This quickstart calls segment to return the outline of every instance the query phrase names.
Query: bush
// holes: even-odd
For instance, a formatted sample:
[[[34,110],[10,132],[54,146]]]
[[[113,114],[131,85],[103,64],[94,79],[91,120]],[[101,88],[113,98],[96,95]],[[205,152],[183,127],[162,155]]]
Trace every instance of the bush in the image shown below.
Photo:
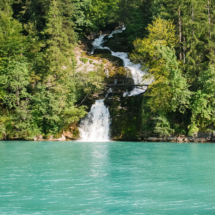
[[[156,124],[155,129],[155,133],[156,133],[160,136],[169,136],[175,132],[175,130],[170,127],[170,124],[166,116],[162,114],[159,114],[159,116],[154,118]]]
[[[87,63],[89,59],[85,58],[80,58],[80,62],[81,61],[86,64]]]

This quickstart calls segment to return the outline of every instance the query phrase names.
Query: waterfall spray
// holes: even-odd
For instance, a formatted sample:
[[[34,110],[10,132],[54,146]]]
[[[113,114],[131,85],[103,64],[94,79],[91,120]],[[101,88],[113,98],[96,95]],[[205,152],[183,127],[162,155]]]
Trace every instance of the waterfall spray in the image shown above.
[[[107,141],[110,139],[109,138],[110,116],[108,108],[104,105],[104,100],[97,100],[93,106],[92,106],[91,110],[87,116],[86,118],[81,121],[80,128],[81,140],[84,141]]]

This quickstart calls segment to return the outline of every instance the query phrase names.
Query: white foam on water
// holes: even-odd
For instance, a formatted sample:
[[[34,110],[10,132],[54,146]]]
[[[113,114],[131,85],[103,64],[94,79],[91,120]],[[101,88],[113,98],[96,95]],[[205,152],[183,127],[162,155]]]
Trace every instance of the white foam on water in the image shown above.
[[[89,113],[86,117],[85,119],[81,120],[80,126],[79,130],[80,130],[81,141],[90,141],[88,142],[96,141],[98,142],[109,141],[110,116],[109,111],[109,110],[104,104],[104,99],[102,100],[97,100],[93,106],[92,107]]]
[[[97,48],[103,48],[101,46],[104,41],[104,37],[107,35],[101,35],[93,41],[92,44],[95,50]]]
[[[112,31],[110,35],[109,34],[108,38],[112,38],[114,34],[123,33],[123,29],[120,29]]]
[[[118,57],[123,60],[124,66],[124,67],[128,68],[131,72],[132,77],[134,81],[134,84],[137,85],[145,84],[149,84],[152,82],[150,81],[143,81],[143,77],[145,73],[145,72],[141,70],[141,65],[139,64],[135,64],[131,62],[129,58],[128,53],[122,52],[115,52],[111,51],[111,54],[114,56]],[[138,95],[145,92],[147,88],[147,87],[136,88],[136,86],[131,92],[125,93],[124,92],[124,97],[127,96],[133,96]],[[107,48],[106,46],[105,48]]]

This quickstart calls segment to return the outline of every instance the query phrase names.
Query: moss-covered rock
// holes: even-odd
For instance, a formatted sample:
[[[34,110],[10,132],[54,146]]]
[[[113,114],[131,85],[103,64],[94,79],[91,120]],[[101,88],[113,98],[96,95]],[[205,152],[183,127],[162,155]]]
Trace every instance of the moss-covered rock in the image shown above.
[[[106,49],[95,49],[94,51],[94,55],[92,56],[101,58],[106,59],[111,62],[113,66],[122,67],[123,65],[123,60],[117,57],[111,55],[111,54],[110,50]]]
[[[139,134],[141,127],[141,107],[142,103],[143,95],[140,95],[131,97],[127,97],[125,98],[121,96],[114,95],[110,95],[105,101],[105,105],[109,107],[110,114],[111,118],[111,127],[110,125],[111,138],[115,140],[133,140],[131,141],[139,140]]]
[[[117,52],[130,52],[132,51],[131,47],[127,42],[126,35],[125,37],[125,32],[117,34],[113,34],[113,37],[109,38],[108,35],[105,37],[104,47],[109,47],[112,51]]]

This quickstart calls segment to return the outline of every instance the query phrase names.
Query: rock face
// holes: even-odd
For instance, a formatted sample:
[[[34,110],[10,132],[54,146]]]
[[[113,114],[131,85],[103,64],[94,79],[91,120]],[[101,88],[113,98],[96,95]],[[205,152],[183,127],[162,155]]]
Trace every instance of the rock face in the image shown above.
[[[49,141],[54,141],[55,140],[53,136],[54,135],[51,135],[48,140]]]
[[[119,34],[114,34],[112,38],[111,38],[106,37],[105,40],[104,45],[105,47],[109,47],[112,51],[117,52],[131,52],[133,47],[129,44],[128,43],[126,39],[125,33],[124,32]],[[108,40],[106,39],[108,38]]]
[[[184,142],[184,138],[182,137],[178,137],[177,140],[177,142],[181,143]]]
[[[73,137],[73,133],[69,131],[67,131],[65,132],[64,130],[63,135],[68,139],[72,139]]]
[[[208,140],[207,138],[197,138],[196,137],[195,142],[197,142],[203,143],[210,142],[211,139]]]
[[[186,136],[184,139],[184,142],[189,142],[189,140]]]
[[[37,138],[38,141],[43,141],[43,139],[42,135],[39,135]]]
[[[119,89],[113,89],[113,92],[109,94],[109,95],[105,100],[105,105],[109,108],[110,116],[111,116],[110,135],[114,140],[134,141],[138,141],[140,137],[139,132],[140,134],[141,122],[141,109],[142,99],[143,95],[140,95],[132,97],[124,97],[122,96],[123,92]]]
[[[95,32],[91,32],[90,35],[87,36],[87,39],[90,40],[95,40],[97,36],[97,33]]]
[[[146,138],[143,140],[150,142],[159,142],[157,137],[148,137],[150,138]]]
[[[62,137],[57,139],[57,141],[66,141],[66,138],[63,134]]]
[[[72,123],[67,130],[63,131],[63,136],[67,139],[71,140],[75,140],[79,138],[80,134],[79,133],[79,128],[78,130],[77,125],[76,123]]]
[[[189,142],[202,143],[206,143],[215,142],[215,136],[213,136],[213,133],[198,132],[194,137],[182,135],[178,136],[173,136],[164,138],[154,137],[150,137],[144,138],[143,136],[142,140],[149,142],[173,142],[184,143]]]
[[[166,138],[167,142],[177,142],[177,137],[168,137]]]

